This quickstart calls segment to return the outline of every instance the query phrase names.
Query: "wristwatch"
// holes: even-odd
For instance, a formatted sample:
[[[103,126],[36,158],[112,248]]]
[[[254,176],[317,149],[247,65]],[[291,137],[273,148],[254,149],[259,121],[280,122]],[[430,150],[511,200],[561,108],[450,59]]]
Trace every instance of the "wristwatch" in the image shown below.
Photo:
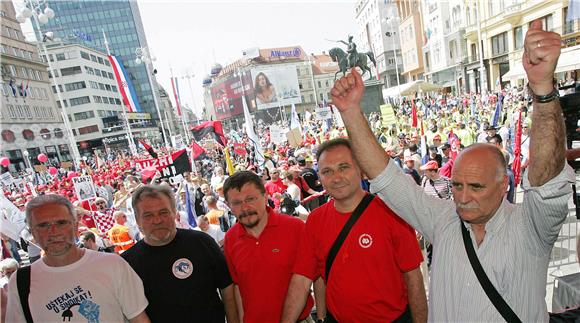
[[[531,95],[532,95],[533,99],[534,102],[541,103],[547,103],[557,99],[560,97],[558,89],[554,86],[553,91],[546,95],[536,95],[528,84],[528,90]]]

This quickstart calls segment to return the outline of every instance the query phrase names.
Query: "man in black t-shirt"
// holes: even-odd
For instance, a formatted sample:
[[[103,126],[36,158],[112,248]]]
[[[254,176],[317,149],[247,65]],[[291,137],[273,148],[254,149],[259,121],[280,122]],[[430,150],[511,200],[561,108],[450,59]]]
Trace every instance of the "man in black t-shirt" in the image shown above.
[[[303,157],[301,156],[297,158],[298,165],[302,169],[300,175],[304,180],[310,188],[317,192],[321,192],[323,189],[318,176],[316,172],[312,167],[312,160],[308,161]],[[312,211],[320,205],[325,203],[324,197],[322,195],[321,197],[312,199],[304,205],[308,210]],[[305,198],[311,195],[310,193],[302,189],[302,197]]]
[[[226,316],[228,322],[238,322],[238,318],[232,282],[225,259],[219,247],[211,237],[200,231],[176,229],[175,223],[178,218],[174,194],[169,187],[147,185],[139,188],[133,193],[132,200],[137,222],[145,238],[121,255],[129,263],[143,281],[146,296],[149,302],[146,311],[152,322],[224,322]],[[221,292],[221,299],[217,292],[218,288]]]

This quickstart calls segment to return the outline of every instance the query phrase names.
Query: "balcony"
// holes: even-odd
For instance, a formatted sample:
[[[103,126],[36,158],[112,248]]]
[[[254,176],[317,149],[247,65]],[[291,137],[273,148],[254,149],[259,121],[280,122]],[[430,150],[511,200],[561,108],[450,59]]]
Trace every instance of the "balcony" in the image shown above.
[[[517,24],[521,18],[523,13],[522,10],[522,5],[523,4],[519,3],[513,5],[506,8],[504,8],[503,14],[503,18],[513,25],[513,24]]]

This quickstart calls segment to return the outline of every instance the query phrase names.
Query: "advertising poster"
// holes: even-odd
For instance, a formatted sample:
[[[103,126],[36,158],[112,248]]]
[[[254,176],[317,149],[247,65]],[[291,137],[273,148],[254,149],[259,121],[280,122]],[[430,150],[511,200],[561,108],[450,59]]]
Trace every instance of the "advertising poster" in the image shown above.
[[[295,65],[278,66],[258,67],[252,69],[252,81],[256,102],[257,108],[261,110],[281,106],[302,103],[301,98],[296,67]]]

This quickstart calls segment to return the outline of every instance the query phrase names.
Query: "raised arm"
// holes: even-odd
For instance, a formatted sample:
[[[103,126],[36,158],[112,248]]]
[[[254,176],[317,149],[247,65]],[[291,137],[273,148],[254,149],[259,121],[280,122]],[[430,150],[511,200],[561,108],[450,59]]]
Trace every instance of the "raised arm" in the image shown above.
[[[531,185],[535,187],[543,185],[560,173],[564,167],[565,155],[565,126],[559,101],[557,98],[547,103],[540,103],[534,100],[530,144],[530,164],[528,177]],[[536,20],[531,24],[526,36],[524,45],[525,49],[522,60],[529,82],[529,87],[535,96],[545,96],[554,91],[553,77],[560,53],[561,45],[561,38],[559,34],[542,30],[541,20]]]
[[[361,76],[354,67],[348,75],[336,81],[331,91],[333,103],[341,113],[344,122],[353,145],[352,146],[355,155],[359,164],[364,172],[372,179],[379,175],[388,164],[389,159],[384,151],[377,141],[360,107],[360,103],[364,93],[364,84]]]

